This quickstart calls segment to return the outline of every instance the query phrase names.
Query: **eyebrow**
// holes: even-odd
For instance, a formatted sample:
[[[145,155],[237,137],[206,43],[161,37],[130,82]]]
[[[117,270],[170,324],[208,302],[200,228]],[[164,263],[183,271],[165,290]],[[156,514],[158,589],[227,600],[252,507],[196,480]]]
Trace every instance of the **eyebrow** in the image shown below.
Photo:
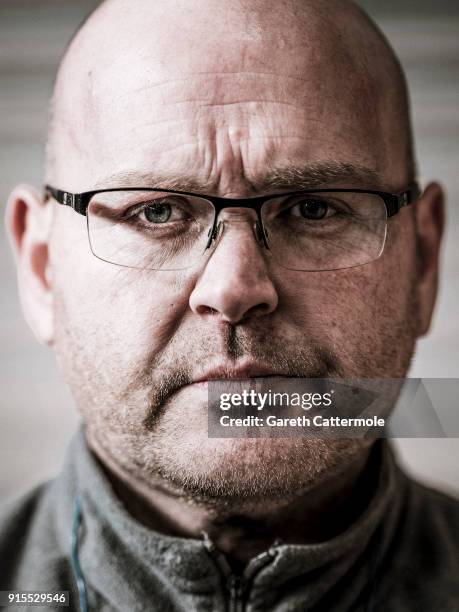
[[[373,169],[357,164],[344,162],[326,161],[326,162],[284,166],[267,169],[264,175],[256,180],[247,180],[248,191],[258,193],[281,190],[296,190],[311,189],[333,185],[337,187],[351,187],[373,189],[381,189],[387,186],[378,173]],[[95,189],[141,187],[162,188],[172,190],[212,194],[218,190],[214,180],[204,180],[185,174],[173,174],[163,175],[152,172],[141,172],[134,170],[128,170],[109,175],[96,182]]]

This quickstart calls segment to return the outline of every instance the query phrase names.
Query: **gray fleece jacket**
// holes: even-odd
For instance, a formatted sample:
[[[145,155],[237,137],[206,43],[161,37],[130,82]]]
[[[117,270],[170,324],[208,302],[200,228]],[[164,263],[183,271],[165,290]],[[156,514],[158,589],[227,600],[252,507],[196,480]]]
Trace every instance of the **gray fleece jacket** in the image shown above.
[[[209,540],[171,537],[147,529],[129,515],[114,494],[103,472],[86,446],[84,436],[80,431],[71,444],[63,470],[56,479],[40,487],[5,510],[0,519],[0,590],[69,591],[70,610],[110,612],[185,611],[316,612],[459,612],[459,502],[411,481],[399,468],[386,441],[378,442],[380,456],[374,494],[357,521],[344,532],[328,541],[310,545],[275,545],[252,560],[242,576],[232,576],[224,558]],[[34,610],[38,608],[15,606],[11,610]],[[48,605],[45,610],[64,609]]]

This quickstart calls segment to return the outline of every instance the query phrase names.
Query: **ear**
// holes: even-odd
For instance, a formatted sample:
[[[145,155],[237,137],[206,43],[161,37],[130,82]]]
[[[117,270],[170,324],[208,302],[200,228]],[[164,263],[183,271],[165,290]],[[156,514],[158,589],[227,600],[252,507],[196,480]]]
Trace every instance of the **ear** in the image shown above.
[[[44,344],[51,345],[53,341],[53,316],[51,282],[51,277],[48,252],[48,243],[51,231],[52,213],[52,205],[51,201],[44,202],[36,190],[30,186],[21,185],[14,189],[9,198],[6,214],[6,226],[12,245],[16,260],[19,290],[22,305],[26,320],[39,341]]]
[[[429,329],[436,300],[438,285],[440,248],[445,219],[444,202],[444,194],[440,185],[436,183],[430,183],[416,203],[416,225],[418,252],[418,279],[419,317],[419,336],[426,334]]]

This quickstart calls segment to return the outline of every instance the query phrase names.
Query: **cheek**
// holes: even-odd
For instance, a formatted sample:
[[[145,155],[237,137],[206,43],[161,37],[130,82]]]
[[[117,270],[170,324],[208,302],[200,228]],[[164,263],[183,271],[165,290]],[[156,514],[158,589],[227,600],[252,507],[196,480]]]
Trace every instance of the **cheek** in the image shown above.
[[[190,278],[177,273],[146,271],[124,268],[98,260],[90,251],[85,228],[72,226],[70,230],[63,231],[61,236],[52,242],[51,257],[53,272],[53,288],[55,296],[55,314],[57,327],[66,332],[65,336],[78,346],[79,351],[92,352],[91,359],[103,365],[104,360],[120,368],[127,368],[135,363],[140,366],[161,350],[170,340],[174,330],[187,309],[190,289]]]
[[[415,334],[416,309],[415,290],[415,244],[409,223],[395,228],[389,237],[382,258],[365,266],[331,272],[303,273],[299,279],[298,273],[286,273],[280,282],[283,299],[280,306],[289,322],[314,342],[334,354],[347,374],[357,375],[369,372],[369,366],[374,368],[374,375],[393,367],[392,375],[397,376],[404,368],[412,353]]]

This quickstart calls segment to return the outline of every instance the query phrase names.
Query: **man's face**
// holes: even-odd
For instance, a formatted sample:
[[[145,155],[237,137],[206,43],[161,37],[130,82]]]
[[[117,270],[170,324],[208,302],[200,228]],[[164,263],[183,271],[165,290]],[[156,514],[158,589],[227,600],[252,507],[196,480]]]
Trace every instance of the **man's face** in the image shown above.
[[[207,393],[205,383],[192,382],[209,376],[240,371],[243,378],[260,373],[293,376],[404,377],[412,354],[417,329],[415,232],[411,210],[406,209],[389,221],[385,252],[379,260],[364,266],[331,272],[292,272],[277,265],[257,243],[242,210],[224,211],[225,231],[216,249],[194,267],[180,272],[134,270],[96,260],[89,248],[85,217],[56,204],[50,254],[55,326],[54,344],[62,370],[73,391],[93,442],[127,470],[148,482],[159,474],[178,486],[204,496],[237,494],[269,495],[314,484],[362,446],[364,442],[286,439],[224,440],[207,438]],[[379,183],[366,186],[395,192],[406,187],[407,175],[404,143],[394,128],[394,103],[382,85],[382,70],[370,70],[360,48],[312,15],[293,18],[259,12],[240,14],[228,8],[224,19],[211,11],[184,17],[180,11],[164,16],[101,13],[98,31],[84,34],[74,44],[58,89],[61,118],[55,139],[56,159],[52,183],[75,193],[99,187],[158,186],[154,177],[182,176],[207,186],[207,193],[233,198],[266,193],[258,188],[269,169],[338,163],[367,167],[380,177]],[[332,187],[364,187],[350,179],[337,177]]]

